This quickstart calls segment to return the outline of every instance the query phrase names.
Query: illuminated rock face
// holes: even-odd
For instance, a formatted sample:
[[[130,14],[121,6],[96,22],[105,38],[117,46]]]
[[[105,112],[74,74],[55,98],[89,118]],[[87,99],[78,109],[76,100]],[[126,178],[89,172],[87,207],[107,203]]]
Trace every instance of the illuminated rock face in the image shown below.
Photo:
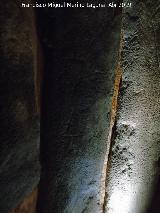
[[[158,204],[157,190],[153,191],[153,186],[158,178],[160,145],[159,144],[159,123],[160,119],[159,98],[160,94],[159,53],[159,27],[158,6],[148,1],[143,2],[135,1],[130,9],[125,9],[123,25],[124,43],[122,66],[122,82],[119,99],[119,106],[116,123],[113,129],[112,140],[112,151],[110,155],[107,172],[105,205],[103,207],[104,162],[109,145],[108,137],[110,128],[110,116],[114,85],[114,80],[118,59],[121,25],[121,18],[120,11],[114,8],[86,9],[66,9],[52,10],[54,8],[37,10],[37,22],[44,55],[44,66],[41,119],[41,162],[42,168],[38,204],[38,213],[98,213],[103,211],[109,213],[132,213],[157,212]],[[41,67],[41,59],[38,60],[39,65],[35,66],[37,59],[36,47],[38,43],[33,20],[33,11],[28,8],[20,8],[19,3],[7,0],[1,11],[0,20],[2,30],[0,40],[1,69],[0,84],[0,110],[1,123],[0,136],[0,209],[1,213],[7,213],[28,195],[38,183],[39,179],[38,147],[39,143],[39,120],[36,105],[40,86],[35,81],[36,70]],[[24,212],[26,205],[33,205],[35,210],[36,196],[36,191],[14,210]]]
[[[39,10],[38,19],[38,24],[40,31],[40,37],[45,58],[44,75],[44,85],[42,105],[41,126],[41,160],[42,168],[38,206],[39,206],[39,212],[47,213],[60,212],[73,213],[90,212],[95,213],[101,211],[102,207],[101,180],[104,160],[107,148],[107,140],[109,128],[109,122],[114,83],[115,70],[117,65],[120,35],[120,17],[117,12],[110,8],[106,9],[65,9],[57,10],[49,9]]]
[[[113,134],[113,145],[109,165],[109,170],[106,185],[106,202],[105,213],[143,213],[149,212],[159,213],[158,199],[157,197],[158,191],[157,189],[154,193],[154,185],[156,182],[159,175],[160,135],[160,78],[160,69],[159,58],[160,54],[159,49],[160,42],[159,38],[160,30],[160,17],[157,7],[158,9],[159,2],[155,2],[147,1],[144,2],[134,1],[131,9],[125,9],[123,22],[124,44],[122,67],[122,82],[119,99],[119,107],[117,115],[117,122],[116,122]]]
[[[1,34],[0,39],[0,60],[1,64],[0,79],[0,116],[1,120],[0,135],[0,212],[6,213],[10,212],[10,209],[16,206],[27,194],[31,192],[39,180],[38,148],[39,142],[39,121],[35,105],[34,71],[35,51],[33,41],[34,35],[32,11],[28,11],[21,10],[18,1],[5,1],[5,4],[1,4],[0,21]]]

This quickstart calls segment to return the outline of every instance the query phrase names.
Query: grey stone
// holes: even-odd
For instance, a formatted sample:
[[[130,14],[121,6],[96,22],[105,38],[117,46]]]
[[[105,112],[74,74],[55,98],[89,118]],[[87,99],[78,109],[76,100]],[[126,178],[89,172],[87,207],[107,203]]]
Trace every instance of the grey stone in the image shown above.
[[[155,2],[147,0],[149,1],[133,1],[132,8],[124,9],[123,29],[124,35],[124,45],[122,65],[123,72],[122,79],[122,84],[119,99],[119,105],[115,127],[112,153],[110,160],[110,167],[107,180],[106,193],[106,207],[105,212],[110,213],[134,213],[159,212],[156,201],[159,201],[154,195],[154,188],[159,177],[159,169],[156,164],[160,154],[160,124],[160,78],[159,55],[159,47],[160,43],[159,36],[160,23],[159,8],[159,1]],[[153,198],[153,203],[151,206],[152,196]],[[156,190],[158,196],[158,191]]]
[[[18,203],[22,201],[25,196],[32,191],[34,187],[38,184],[39,178],[39,165],[38,161],[39,149],[39,116],[35,109],[36,108],[35,101],[34,70],[35,52],[33,41],[32,11],[23,11],[19,1],[12,1],[6,0],[4,4],[1,1],[0,8],[0,56],[1,54],[0,61],[1,66],[0,75],[0,118],[1,122],[0,133],[0,212],[5,213],[9,213]]]
[[[98,212],[102,210],[100,203],[101,191],[101,178],[103,165],[107,147],[107,140],[109,128],[109,122],[114,83],[115,72],[117,64],[120,36],[120,29],[121,15],[116,11],[111,8],[87,9],[85,8],[81,9],[61,9],[57,10],[49,9],[38,10],[38,25],[45,58],[44,75],[44,81],[41,122],[41,161],[42,169],[39,194],[38,208],[38,212],[45,213],[64,213]]]

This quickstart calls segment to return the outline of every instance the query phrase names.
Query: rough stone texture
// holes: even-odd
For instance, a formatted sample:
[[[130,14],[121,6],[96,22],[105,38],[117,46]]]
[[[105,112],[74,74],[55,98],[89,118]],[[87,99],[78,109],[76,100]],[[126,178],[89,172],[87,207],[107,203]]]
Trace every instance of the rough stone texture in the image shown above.
[[[133,1],[132,8],[124,9],[123,29],[124,31],[124,47],[122,65],[123,72],[121,89],[120,93],[118,114],[117,119],[113,133],[113,137],[112,141],[113,145],[110,159],[106,190],[106,204],[105,213],[143,213],[150,212],[158,213],[159,211],[158,205],[159,195],[158,197],[159,189],[155,190],[155,196],[154,193],[154,186],[156,187],[157,180],[159,176],[160,138],[160,68],[159,59],[160,55],[159,48],[160,42],[159,38],[160,30],[160,13],[159,9],[160,1],[151,1]],[[159,181],[157,186],[159,188]]]
[[[103,164],[106,151],[111,104],[113,92],[115,69],[117,63],[120,34],[120,16],[117,11],[111,8],[99,9],[79,9],[48,9],[38,10],[39,29],[45,58],[44,73],[44,82],[41,123],[41,158],[42,170],[39,194],[38,213],[63,213],[81,213],[87,212],[96,213],[101,211],[100,198],[100,189]]]
[[[20,1],[11,1],[7,0],[2,5],[2,1],[0,7],[0,62],[1,66],[0,77],[0,117],[1,121],[0,130],[0,212],[5,213],[9,213],[12,207],[16,207],[19,202],[29,193],[30,193],[38,182],[39,178],[38,150],[39,138],[39,122],[38,115],[35,109],[34,71],[35,51],[32,38],[33,38],[32,13],[31,11],[23,11],[20,6]]]
[[[26,197],[25,198],[11,213],[36,213],[37,196],[37,188],[33,190],[33,192]]]

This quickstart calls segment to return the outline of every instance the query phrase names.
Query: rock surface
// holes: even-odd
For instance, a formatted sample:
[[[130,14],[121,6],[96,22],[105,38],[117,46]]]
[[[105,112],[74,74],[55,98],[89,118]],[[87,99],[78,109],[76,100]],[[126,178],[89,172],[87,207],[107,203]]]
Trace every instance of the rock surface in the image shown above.
[[[159,167],[160,147],[160,68],[159,60],[160,52],[160,39],[159,41],[160,28],[159,1],[154,2],[149,0],[147,1],[133,1],[132,8],[124,9],[123,29],[124,37],[124,45],[122,65],[122,83],[119,98],[119,107],[115,126],[113,134],[113,145],[110,159],[108,176],[106,186],[106,202],[105,213],[143,213],[150,212],[158,213],[157,203],[158,199],[157,197],[153,197],[154,204],[150,206],[151,200],[154,195],[154,186],[156,183],[160,173]],[[158,189],[155,192],[158,196]]]
[[[118,12],[111,8],[85,9],[60,9],[56,10],[47,8],[49,9],[38,10],[38,25],[45,58],[44,73],[44,82],[41,123],[41,158],[42,170],[39,194],[38,208],[38,212],[45,213],[59,213],[63,212],[68,213],[81,213],[87,212],[96,213],[102,211],[101,200],[101,179],[104,160],[107,148],[107,140],[109,128],[109,122],[114,83],[115,71],[117,63],[120,37],[120,27],[121,17]]]
[[[16,207],[18,203],[22,201],[26,195],[32,191],[34,187],[38,184],[39,178],[38,148],[39,144],[39,120],[35,105],[34,67],[35,59],[35,51],[33,37],[34,32],[32,22],[33,18],[32,11],[21,10],[20,1],[12,1],[6,0],[5,3],[0,5],[0,53],[1,57],[0,58],[1,69],[0,74],[0,95],[1,99],[0,104],[0,116],[1,120],[0,135],[0,212],[5,213],[9,213],[12,208]]]
[[[33,190],[33,192],[26,197],[25,198],[11,213],[36,213],[37,196],[37,188]]]

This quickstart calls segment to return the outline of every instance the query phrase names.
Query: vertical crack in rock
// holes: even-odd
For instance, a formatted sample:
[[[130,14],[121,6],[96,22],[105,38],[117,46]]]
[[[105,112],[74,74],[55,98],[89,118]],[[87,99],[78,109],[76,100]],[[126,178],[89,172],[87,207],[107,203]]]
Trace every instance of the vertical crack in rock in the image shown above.
[[[34,60],[33,63],[34,81],[34,86],[35,92],[34,90],[35,98],[35,109],[38,114],[40,110],[40,97],[41,83],[42,77],[43,61],[41,47],[37,33],[37,23],[35,11],[34,9],[30,7],[31,8],[22,8],[22,11],[25,17],[26,20],[27,18],[30,24],[30,27],[31,45],[33,53]],[[33,3],[33,0],[28,0],[28,3]]]
[[[32,42],[34,53],[35,60],[34,61],[34,78],[35,96],[35,100],[36,110],[39,114],[40,110],[41,94],[42,72],[43,72],[43,56],[41,48],[41,45],[38,36],[37,27],[37,23],[35,12],[32,8],[31,12],[31,16],[32,16],[31,22],[33,38],[33,42]]]
[[[121,59],[121,54],[123,47],[123,32],[121,32],[120,46],[119,50],[118,59],[119,57],[118,62],[115,75],[114,91],[112,101],[110,121],[110,125],[108,139],[108,148],[106,153],[106,157],[104,163],[102,179],[103,186],[102,189],[103,209],[103,212],[105,212],[105,208],[107,196],[107,194],[105,191],[106,186],[107,182],[106,181],[107,173],[109,165],[109,161],[111,153],[112,145],[112,139],[114,135],[114,129],[116,120],[116,116],[118,101],[118,99],[120,87],[122,76]]]
[[[36,58],[34,67],[35,71],[35,95],[36,109],[38,113],[40,113],[41,99],[41,89],[42,85],[43,71],[43,54],[41,49],[41,45],[38,38],[38,35],[36,34],[36,42],[35,46],[36,44],[35,50],[36,48]]]

